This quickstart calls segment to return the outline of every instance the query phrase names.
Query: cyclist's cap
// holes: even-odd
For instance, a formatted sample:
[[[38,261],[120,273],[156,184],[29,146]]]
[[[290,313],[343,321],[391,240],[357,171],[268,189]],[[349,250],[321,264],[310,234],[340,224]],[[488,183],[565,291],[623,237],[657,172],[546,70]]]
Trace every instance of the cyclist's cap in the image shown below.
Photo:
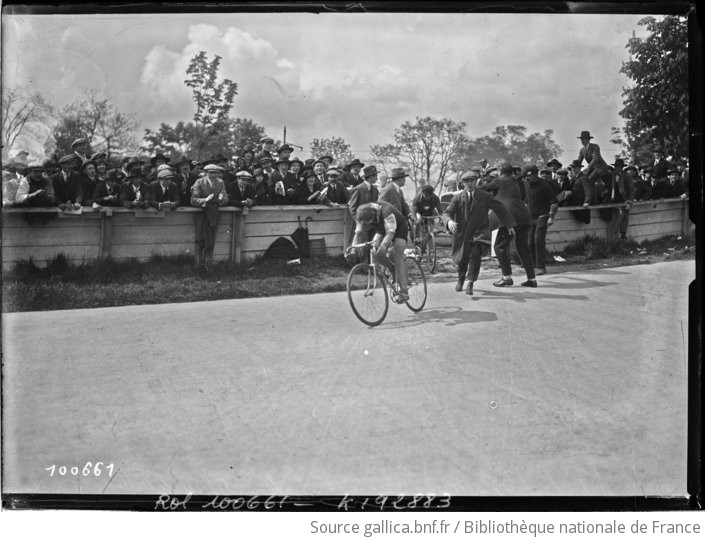
[[[432,185],[428,184],[425,184],[421,189],[423,193],[430,193],[434,191],[434,187]]]
[[[479,178],[479,174],[475,171],[474,170],[470,170],[463,173],[460,180],[463,181],[470,179],[477,179]]]

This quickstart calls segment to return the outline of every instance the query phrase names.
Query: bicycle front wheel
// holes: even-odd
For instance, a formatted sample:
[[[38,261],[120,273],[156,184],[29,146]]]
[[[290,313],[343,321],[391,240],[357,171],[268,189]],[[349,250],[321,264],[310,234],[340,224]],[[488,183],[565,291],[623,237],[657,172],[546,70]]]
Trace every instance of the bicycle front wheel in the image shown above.
[[[435,235],[428,235],[427,252],[427,256],[429,272],[432,273],[436,270],[437,255],[436,250]]]
[[[352,268],[348,276],[347,285],[348,299],[353,312],[360,321],[369,326],[375,326],[379,324],[385,319],[389,305],[389,298],[386,286],[375,270],[375,266],[367,263],[359,263]]]
[[[425,275],[417,259],[412,257],[406,257],[405,262],[407,267],[409,294],[409,300],[405,303],[413,312],[419,312],[424,307],[427,297],[427,288]]]

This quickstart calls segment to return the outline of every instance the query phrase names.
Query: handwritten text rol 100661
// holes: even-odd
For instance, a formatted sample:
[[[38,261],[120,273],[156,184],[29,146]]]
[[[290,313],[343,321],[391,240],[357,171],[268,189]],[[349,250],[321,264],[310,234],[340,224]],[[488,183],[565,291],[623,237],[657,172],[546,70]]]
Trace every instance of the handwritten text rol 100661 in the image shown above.
[[[115,467],[113,463],[107,464],[107,465],[103,462],[98,462],[94,463],[90,462],[86,462],[83,466],[52,465],[44,469],[49,472],[51,478],[56,474],[60,476],[88,476],[99,477],[104,474],[112,478]]]

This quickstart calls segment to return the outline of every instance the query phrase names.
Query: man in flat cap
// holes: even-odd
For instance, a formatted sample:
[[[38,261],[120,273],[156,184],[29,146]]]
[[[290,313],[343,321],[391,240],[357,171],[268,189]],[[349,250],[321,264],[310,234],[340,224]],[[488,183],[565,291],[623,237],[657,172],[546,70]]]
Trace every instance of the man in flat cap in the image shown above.
[[[274,141],[271,137],[266,136],[260,139],[260,150],[255,155],[255,160],[261,163],[262,159],[266,157],[273,159],[271,151]]]
[[[192,189],[190,205],[204,209],[204,213],[196,217],[196,241],[198,245],[198,250],[196,256],[196,264],[209,271],[212,267],[213,254],[219,219],[218,207],[228,205],[229,199],[222,177],[224,169],[216,164],[208,164],[204,168],[205,175],[197,180]]]
[[[237,207],[246,207],[250,208],[254,206],[256,202],[256,195],[254,187],[254,179],[252,174],[246,170],[242,170],[235,173],[235,182],[226,183],[226,189],[229,199],[229,205]]]
[[[52,182],[45,178],[43,174],[45,168],[39,161],[28,163],[28,174],[27,179],[20,180],[15,200],[18,205],[30,207],[52,207],[56,205],[56,201]]]
[[[326,174],[327,166],[326,162],[320,159],[315,159],[312,165],[313,170],[316,175],[318,182],[321,186],[327,182]]]
[[[62,156],[59,162],[61,171],[52,178],[52,182],[57,203],[61,209],[76,209],[80,208],[84,200],[84,196],[82,188],[82,176],[74,170],[78,158],[73,154]]]
[[[339,169],[335,167],[329,167],[327,171],[326,170],[327,183],[323,185],[322,193],[322,197],[334,205],[347,205],[349,198],[349,194],[341,179],[341,173]]]
[[[157,172],[156,179],[150,183],[148,193],[148,204],[158,210],[172,210],[177,208],[180,203],[180,198],[179,189],[175,181],[175,173],[173,169],[165,165]]]
[[[596,185],[604,177],[609,176],[609,168],[600,153],[600,149],[598,145],[589,141],[593,138],[589,131],[582,131],[578,139],[580,139],[582,146],[579,152],[578,160],[582,166],[583,161],[588,162],[584,170],[585,175],[582,179],[583,188],[585,197],[583,204],[584,208],[598,202],[598,196],[597,192],[602,191]]]
[[[79,160],[81,165],[91,160],[90,145],[88,139],[84,138],[80,138],[73,141],[72,145],[72,150],[75,157]]]
[[[490,209],[494,211],[498,218],[513,237],[515,221],[504,205],[488,193],[477,189],[477,184],[480,177],[477,172],[472,170],[462,174],[463,190],[455,194],[443,214],[448,229],[453,236],[452,253],[453,262],[458,266],[458,281],[455,288],[457,292],[461,292],[467,275],[468,283],[466,290],[466,295],[473,295],[473,286],[479,275],[481,260],[483,240],[490,236],[488,214]]]

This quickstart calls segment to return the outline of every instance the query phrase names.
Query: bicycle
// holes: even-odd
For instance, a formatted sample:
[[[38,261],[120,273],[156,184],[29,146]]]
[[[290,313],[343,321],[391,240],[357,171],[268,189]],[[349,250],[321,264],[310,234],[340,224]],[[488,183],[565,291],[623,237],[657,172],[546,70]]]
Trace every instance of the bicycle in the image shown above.
[[[437,250],[435,236],[432,225],[439,216],[434,214],[433,216],[422,216],[418,228],[418,234],[414,236],[414,242],[420,261],[424,261],[428,269],[429,273],[434,273],[437,261]]]
[[[356,264],[350,271],[347,281],[347,288],[348,300],[353,312],[360,321],[371,327],[381,324],[384,320],[388,312],[390,295],[393,303],[404,304],[415,313],[423,310],[427,297],[427,287],[425,275],[416,257],[405,252],[406,255],[404,259],[407,269],[409,293],[407,300],[402,297],[398,286],[395,282],[393,273],[388,267],[380,263],[364,262]],[[347,249],[346,255],[355,249],[369,247],[374,243],[370,241],[357,245],[352,245]]]

